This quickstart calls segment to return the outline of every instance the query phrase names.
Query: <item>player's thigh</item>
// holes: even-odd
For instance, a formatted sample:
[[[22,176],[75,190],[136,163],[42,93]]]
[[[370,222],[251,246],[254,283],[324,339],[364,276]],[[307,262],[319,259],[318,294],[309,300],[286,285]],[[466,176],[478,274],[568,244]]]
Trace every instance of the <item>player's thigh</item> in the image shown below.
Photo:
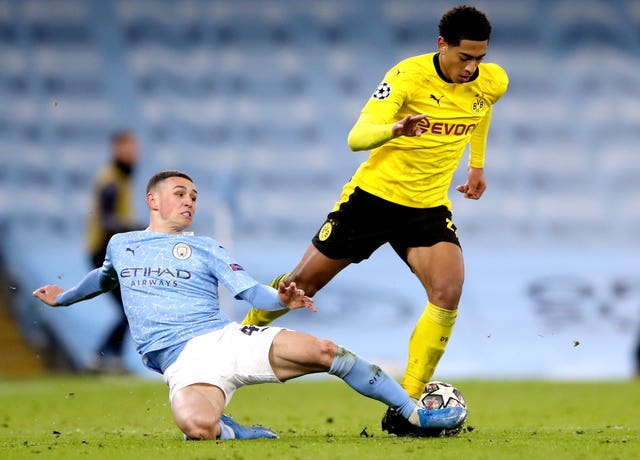
[[[351,263],[351,259],[333,259],[328,257],[323,254],[312,244],[310,244],[299,262],[289,274],[286,279],[287,283],[295,282],[298,288],[303,289],[308,296],[314,296],[316,292],[323,288],[328,282],[344,268]]]
[[[423,285],[432,303],[444,308],[456,308],[459,301],[464,280],[464,263],[461,249],[458,245],[448,242],[439,242],[432,246],[426,247],[413,247],[407,249],[407,262]]]
[[[338,348],[336,344],[329,340],[321,339],[305,333],[288,330],[284,330],[277,334],[272,343],[269,355],[270,363],[275,374],[279,380],[284,381],[297,377],[308,374],[328,371]]]
[[[205,431],[210,430],[214,437],[217,435],[217,428],[213,425],[219,420],[225,406],[225,394],[221,389],[213,385],[202,383],[187,386],[179,390],[174,396],[171,402],[171,407],[174,420],[180,429],[189,436],[195,438],[202,437],[195,434],[200,431]]]

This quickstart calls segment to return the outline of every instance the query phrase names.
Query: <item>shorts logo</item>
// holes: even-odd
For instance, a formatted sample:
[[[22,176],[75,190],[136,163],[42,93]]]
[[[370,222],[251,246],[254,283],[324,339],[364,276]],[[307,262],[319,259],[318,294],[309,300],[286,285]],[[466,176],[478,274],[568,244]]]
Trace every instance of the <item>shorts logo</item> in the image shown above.
[[[453,223],[452,219],[446,218],[446,223],[447,228],[453,232],[456,236],[457,238],[457,229]]]
[[[320,229],[318,237],[320,241],[326,241],[329,237],[331,235],[332,229],[332,225],[330,222],[326,222]]]
[[[378,100],[383,100],[389,97],[389,96],[391,92],[391,86],[386,82],[382,82],[376,89],[373,94],[372,97]]]
[[[179,260],[183,260],[187,259],[191,256],[192,252],[192,250],[189,245],[183,242],[181,242],[176,244],[173,248],[173,256]]]
[[[243,333],[247,335],[251,336],[253,332],[262,332],[270,328],[269,327],[269,326],[264,327],[260,327],[252,325],[247,325],[249,326],[244,326],[239,330]]]

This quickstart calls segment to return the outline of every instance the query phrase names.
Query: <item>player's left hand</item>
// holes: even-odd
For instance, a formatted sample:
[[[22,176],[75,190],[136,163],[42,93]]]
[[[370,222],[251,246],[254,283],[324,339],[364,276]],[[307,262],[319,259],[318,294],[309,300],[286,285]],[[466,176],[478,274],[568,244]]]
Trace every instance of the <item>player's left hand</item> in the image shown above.
[[[464,194],[465,198],[477,200],[481,197],[486,189],[486,182],[483,168],[478,168],[468,167],[468,177],[467,182],[463,185],[456,186],[456,190]]]
[[[279,300],[291,310],[303,308],[307,308],[315,313],[317,311],[312,298],[306,296],[303,290],[297,288],[295,283],[291,283],[287,286],[282,282],[280,282],[278,292]]]

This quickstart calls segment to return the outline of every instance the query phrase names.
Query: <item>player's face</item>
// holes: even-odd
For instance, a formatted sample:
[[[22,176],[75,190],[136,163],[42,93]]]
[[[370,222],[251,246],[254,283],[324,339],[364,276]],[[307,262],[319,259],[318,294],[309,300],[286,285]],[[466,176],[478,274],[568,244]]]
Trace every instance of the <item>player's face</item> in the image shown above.
[[[137,141],[135,137],[131,136],[126,136],[121,139],[116,143],[115,147],[115,156],[117,160],[121,162],[130,166],[134,166],[137,162],[139,150]]]
[[[195,214],[197,193],[193,183],[185,178],[177,177],[170,177],[158,184],[156,191],[152,192],[155,206],[162,226],[166,230],[172,232],[180,232],[191,225]]]
[[[476,70],[478,66],[486,54],[488,45],[488,41],[476,41],[463,39],[458,46],[452,46],[447,44],[442,37],[438,37],[438,46],[440,53],[440,62],[441,68],[445,76],[455,83],[467,83]]]

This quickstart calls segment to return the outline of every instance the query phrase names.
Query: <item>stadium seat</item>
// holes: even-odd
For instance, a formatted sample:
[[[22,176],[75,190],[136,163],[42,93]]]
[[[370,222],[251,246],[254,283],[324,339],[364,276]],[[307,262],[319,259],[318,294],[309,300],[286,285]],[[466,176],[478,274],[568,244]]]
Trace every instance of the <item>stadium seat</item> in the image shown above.
[[[203,229],[223,227],[238,241],[273,241],[311,235],[337,198],[342,184],[348,180],[367,153],[351,153],[345,140],[361,109],[388,68],[406,57],[435,49],[437,20],[450,4],[444,1],[329,0],[321,2],[277,1],[129,0],[0,1],[0,147],[4,167],[0,171],[0,189],[12,197],[19,183],[27,188],[18,212],[0,202],[0,221],[16,229],[30,227],[71,240],[83,222],[92,173],[106,160],[108,135],[117,127],[132,127],[143,141],[143,160],[135,186],[142,190],[145,176],[161,168],[181,168],[193,173],[202,191],[213,196],[202,208]],[[495,108],[487,151],[488,191],[480,202],[468,202],[452,192],[456,224],[476,241],[490,241],[498,235],[516,246],[532,242],[566,242],[569,235],[597,246],[608,230],[629,244],[636,244],[640,226],[633,188],[640,168],[633,147],[640,142],[640,114],[636,102],[640,93],[640,6],[634,0],[584,1],[495,0],[481,4],[492,20],[493,34],[486,61],[500,63],[510,75],[509,91]],[[465,179],[465,161],[454,177],[454,185]],[[2,244],[12,246],[14,233]]]

